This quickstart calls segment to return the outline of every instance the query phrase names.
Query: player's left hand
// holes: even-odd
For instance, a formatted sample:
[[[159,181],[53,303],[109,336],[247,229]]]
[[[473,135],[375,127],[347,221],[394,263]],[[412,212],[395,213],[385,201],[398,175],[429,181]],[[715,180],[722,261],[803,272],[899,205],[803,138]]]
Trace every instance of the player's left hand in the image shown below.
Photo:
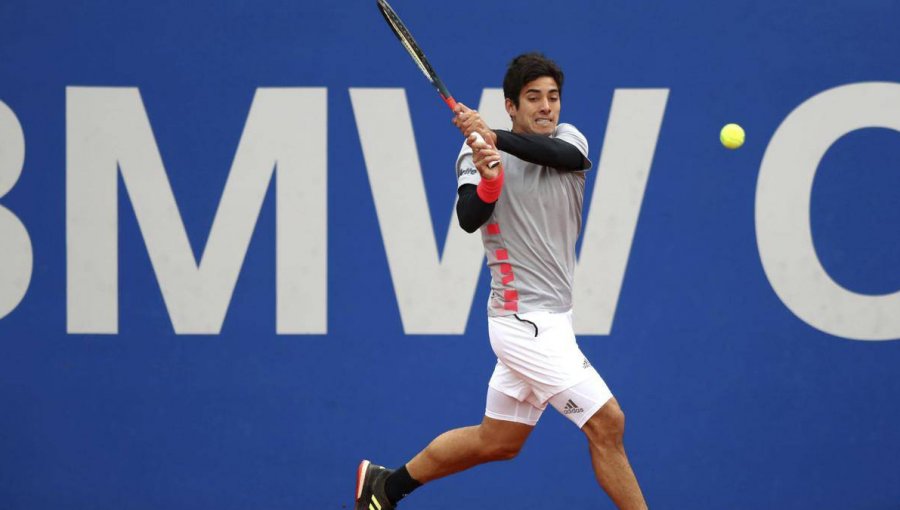
[[[467,137],[467,144],[473,149],[473,161],[479,173],[483,179],[492,180],[498,176],[502,170],[502,164],[497,164],[493,167],[489,166],[494,162],[501,163],[501,156],[498,150],[483,140],[479,140],[474,136]]]
[[[497,137],[496,133],[488,127],[478,112],[467,107],[463,103],[458,103],[456,111],[457,114],[453,120],[454,125],[458,128],[467,140],[473,132],[478,132],[490,146],[496,147]]]

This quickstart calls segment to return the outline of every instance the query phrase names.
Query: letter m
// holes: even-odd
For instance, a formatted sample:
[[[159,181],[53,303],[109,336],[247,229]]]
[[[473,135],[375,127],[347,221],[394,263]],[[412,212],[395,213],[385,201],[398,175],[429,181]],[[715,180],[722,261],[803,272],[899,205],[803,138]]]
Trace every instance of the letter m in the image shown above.
[[[138,88],[68,87],[67,92],[67,170],[66,177],[67,287],[68,333],[116,334],[118,330],[118,178],[121,174],[176,334],[216,334],[220,332],[272,175],[277,171],[276,212],[276,297],[278,333],[326,333],[326,217],[326,90],[321,88],[259,89],[255,95],[199,265],[195,259]]]

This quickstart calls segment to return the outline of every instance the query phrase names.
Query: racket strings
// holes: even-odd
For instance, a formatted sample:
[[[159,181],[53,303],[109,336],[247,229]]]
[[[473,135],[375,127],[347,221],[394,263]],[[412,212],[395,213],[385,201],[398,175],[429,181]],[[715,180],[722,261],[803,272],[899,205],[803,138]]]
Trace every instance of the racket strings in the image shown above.
[[[434,86],[447,104],[453,109],[455,102],[446,87],[440,79],[428,61],[424,53],[419,47],[415,40],[400,18],[386,0],[378,0],[377,4],[382,15],[385,19],[389,26],[413,60],[425,76],[428,81]]]
[[[383,14],[400,41],[424,75],[430,82],[434,83],[434,73],[429,64],[425,61],[417,48],[417,45],[411,34],[393,12],[388,12],[382,9]]]

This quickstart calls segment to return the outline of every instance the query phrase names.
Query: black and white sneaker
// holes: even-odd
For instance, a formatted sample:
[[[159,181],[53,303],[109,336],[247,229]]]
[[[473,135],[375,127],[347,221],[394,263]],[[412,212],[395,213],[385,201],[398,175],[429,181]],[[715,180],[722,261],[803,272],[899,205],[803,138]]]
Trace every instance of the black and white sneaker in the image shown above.
[[[358,467],[355,510],[394,510],[395,506],[390,503],[385,494],[385,480],[393,471],[382,466],[376,465],[367,460],[363,460]]]

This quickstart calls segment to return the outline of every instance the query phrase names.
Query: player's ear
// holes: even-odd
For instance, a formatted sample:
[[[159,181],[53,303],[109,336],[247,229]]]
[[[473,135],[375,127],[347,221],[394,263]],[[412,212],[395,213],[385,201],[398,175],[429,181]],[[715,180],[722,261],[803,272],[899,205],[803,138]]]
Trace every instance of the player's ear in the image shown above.
[[[505,107],[507,112],[511,119],[515,114],[517,109],[515,105],[511,99],[509,98],[505,98]]]

